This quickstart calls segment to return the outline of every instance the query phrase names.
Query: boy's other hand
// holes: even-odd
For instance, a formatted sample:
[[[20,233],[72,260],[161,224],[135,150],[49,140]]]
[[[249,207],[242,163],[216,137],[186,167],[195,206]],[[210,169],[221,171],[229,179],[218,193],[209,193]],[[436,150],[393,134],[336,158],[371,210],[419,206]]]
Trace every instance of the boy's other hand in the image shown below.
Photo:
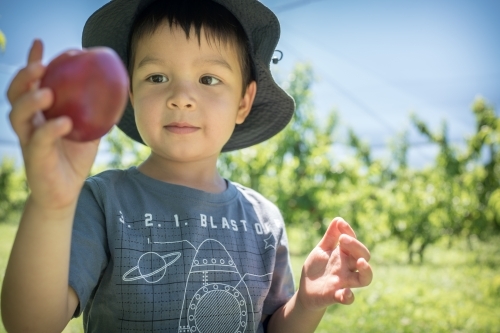
[[[12,126],[20,141],[32,201],[40,207],[51,209],[64,208],[76,202],[83,182],[88,175],[96,155],[99,140],[86,143],[76,143],[62,138],[70,132],[72,126],[71,119],[67,117],[61,117],[47,121],[45,120],[41,111],[51,106],[54,101],[53,92],[49,89],[39,89],[39,83],[45,72],[46,67],[41,63],[43,52],[43,46],[41,40],[35,40],[29,53],[27,66],[20,70],[13,79],[9,87],[7,94],[11,106],[10,119]]]
[[[335,303],[350,304],[355,300],[351,289],[369,285],[372,280],[372,270],[369,264],[370,254],[367,248],[357,240],[353,229],[341,218],[335,218],[331,223],[322,239],[309,255],[304,264],[297,297],[302,306],[309,310],[324,310],[327,306]]]

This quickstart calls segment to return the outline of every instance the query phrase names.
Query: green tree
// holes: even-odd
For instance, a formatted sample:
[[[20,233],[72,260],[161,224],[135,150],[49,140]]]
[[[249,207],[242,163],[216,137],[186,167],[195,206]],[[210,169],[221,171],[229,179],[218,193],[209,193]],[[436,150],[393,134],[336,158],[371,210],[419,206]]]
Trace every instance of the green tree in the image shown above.
[[[138,143],[131,139],[115,126],[103,139],[104,149],[107,151],[105,155],[109,158],[104,165],[96,165],[92,170],[92,174],[95,174],[102,170],[111,168],[114,169],[124,169],[139,164],[146,159],[149,154],[149,148],[143,145]]]
[[[440,132],[432,132],[426,124],[413,115],[412,120],[419,131],[431,142],[438,146],[439,150],[433,171],[440,176],[441,182],[440,186],[444,202],[442,209],[446,210],[445,228],[448,235],[452,237],[464,235],[469,237],[475,235],[484,238],[500,232],[500,223],[498,211],[499,204],[498,200],[499,196],[497,191],[500,186],[500,120],[495,114],[494,109],[481,98],[477,98],[473,104],[472,110],[475,116],[476,124],[476,132],[467,139],[465,149],[449,144],[446,122],[442,127]]]
[[[414,170],[408,167],[408,153],[409,145],[407,133],[401,133],[391,142],[392,158],[386,163],[372,158],[369,145],[363,142],[350,130],[349,135],[349,143],[355,150],[355,157],[364,164],[365,173],[361,184],[351,190],[359,195],[355,203],[358,209],[352,211],[362,217],[363,223],[359,224],[360,230],[363,230],[367,239],[373,238],[372,246],[391,237],[395,237],[406,245],[409,263],[413,263],[415,254],[419,254],[420,262],[423,262],[425,249],[440,238],[442,233],[441,221],[438,217],[438,208],[441,202],[437,194],[438,190],[433,184],[439,181],[430,170]]]
[[[0,165],[0,222],[4,222],[16,220],[20,213],[28,194],[28,189],[22,169],[16,168],[14,160],[7,158],[3,158]]]
[[[477,168],[479,164],[481,171],[473,173],[475,180],[475,188],[479,204],[479,218],[485,222],[485,224],[476,224],[471,226],[471,232],[479,235],[483,237],[488,235],[500,233],[500,195],[499,191],[500,187],[500,118],[496,116],[495,109],[482,98],[477,98],[473,105],[473,110],[476,122],[476,132],[468,141],[468,145],[467,160]]]
[[[314,108],[310,89],[313,82],[313,72],[311,66],[306,64],[297,65],[285,86],[287,91],[296,101],[296,109],[294,117],[288,126],[280,133],[271,139],[258,145],[234,152],[223,154],[220,159],[219,168],[225,177],[255,189],[275,203],[280,209],[288,226],[303,229],[304,249],[309,249],[313,242],[325,232],[332,218],[342,216],[356,229],[358,236],[370,247],[390,235],[386,223],[380,223],[379,215],[380,203],[377,199],[381,191],[377,185],[381,180],[382,164],[377,162],[373,163],[365,149],[365,158],[338,158],[334,143],[338,142],[338,117],[336,112],[332,111],[318,119]],[[352,134],[351,141],[361,142]]]
[[[313,81],[313,74],[311,66],[306,64],[298,64],[285,85],[287,91],[294,99],[296,103],[296,111],[294,117],[288,126],[281,132],[271,139],[258,145],[238,151],[222,154],[219,160],[219,168],[223,176],[252,188],[260,192],[278,205],[284,216],[285,221],[291,225],[300,225],[304,227],[307,235],[315,235],[316,231],[323,233],[326,229],[328,220],[333,218],[330,213],[332,207],[322,204],[328,196],[335,192],[340,182],[341,177],[338,169],[332,168],[332,148],[337,120],[337,115],[333,112],[329,113],[321,124],[316,120],[310,92],[310,87]]]

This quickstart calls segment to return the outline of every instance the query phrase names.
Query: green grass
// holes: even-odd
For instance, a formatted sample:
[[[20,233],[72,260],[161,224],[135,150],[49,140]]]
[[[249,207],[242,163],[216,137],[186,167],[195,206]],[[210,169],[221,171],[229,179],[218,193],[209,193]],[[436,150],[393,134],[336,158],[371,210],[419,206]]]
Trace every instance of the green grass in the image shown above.
[[[371,263],[374,270],[374,279],[370,287],[355,290],[355,303],[349,306],[336,305],[329,308],[316,333],[345,332],[500,332],[500,239],[487,243],[474,242],[474,251],[470,251],[465,244],[459,244],[448,250],[443,243],[432,247],[426,253],[426,262],[422,265],[409,265],[405,263],[406,256],[404,251],[396,242],[382,244],[372,251]],[[0,224],[0,284],[2,281],[16,229],[14,224]],[[81,319],[71,321],[64,333],[82,332]],[[305,256],[292,256],[293,265],[297,279]],[[6,332],[0,321],[0,333]]]
[[[329,308],[316,333],[336,332],[500,332],[500,242],[497,238],[496,242],[486,243],[477,243],[474,251],[468,250],[464,243],[449,249],[442,244],[429,249],[424,265],[409,265],[404,262],[406,255],[394,242],[381,245],[372,252],[371,264],[374,271],[374,278],[372,284],[366,288],[355,290],[355,303],[349,306],[336,305]]]

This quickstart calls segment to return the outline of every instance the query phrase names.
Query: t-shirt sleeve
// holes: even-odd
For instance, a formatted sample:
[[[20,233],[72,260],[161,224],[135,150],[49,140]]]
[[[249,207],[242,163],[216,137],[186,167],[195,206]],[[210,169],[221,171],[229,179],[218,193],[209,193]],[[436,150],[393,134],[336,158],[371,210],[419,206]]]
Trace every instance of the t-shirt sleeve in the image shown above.
[[[272,315],[276,310],[287,302],[294,294],[294,282],[290,260],[287,235],[283,225],[282,234],[276,248],[276,258],[271,287],[264,303],[263,310],[263,314]]]
[[[105,217],[102,206],[99,202],[99,188],[96,182],[89,178],[85,183],[80,194],[74,220],[72,235],[70,265],[69,280],[69,284],[75,291],[79,299],[79,305],[73,316],[76,317],[80,315],[91,297],[103,271],[108,263],[109,253],[107,243]]]

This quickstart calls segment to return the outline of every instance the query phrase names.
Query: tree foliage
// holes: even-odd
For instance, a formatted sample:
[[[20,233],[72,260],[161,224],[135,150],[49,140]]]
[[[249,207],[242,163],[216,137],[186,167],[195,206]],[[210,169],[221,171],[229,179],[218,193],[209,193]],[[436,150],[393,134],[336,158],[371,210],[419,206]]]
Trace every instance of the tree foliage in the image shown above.
[[[3,158],[0,164],[0,223],[10,221],[19,217],[19,214],[27,197],[28,189],[25,180],[24,173],[16,167],[13,159]]]
[[[478,98],[473,102],[472,110],[475,116],[476,126],[476,132],[465,140],[465,148],[455,147],[449,143],[446,123],[444,123],[440,132],[433,132],[421,121],[416,116],[412,117],[413,122],[420,132],[440,149],[434,165],[433,172],[439,175],[441,188],[443,192],[444,207],[447,219],[445,225],[446,233],[452,236],[464,235],[468,236],[475,235],[484,238],[500,232],[500,222],[498,213],[500,180],[500,120],[495,114],[493,107],[487,104],[484,99]]]
[[[287,91],[296,100],[296,112],[294,118],[284,131],[264,143],[238,151],[224,154],[220,160],[220,168],[224,176],[258,190],[279,206],[288,225],[298,226],[307,234],[322,235],[332,217],[343,216],[358,232],[358,236],[371,248],[392,236],[406,244],[409,262],[413,262],[416,254],[422,262],[426,248],[444,237],[451,241],[455,238],[477,236],[485,239],[490,235],[500,233],[499,223],[500,213],[499,121],[492,107],[479,97],[474,103],[473,110],[476,117],[476,133],[466,140],[462,148],[453,146],[449,143],[446,122],[438,132],[432,132],[428,126],[415,115],[411,117],[413,125],[430,143],[438,147],[439,151],[433,166],[419,170],[410,168],[408,162],[408,151],[410,147],[406,133],[401,133],[392,142],[392,158],[388,161],[373,158],[369,144],[362,141],[353,131],[349,129],[346,141],[353,150],[353,155],[338,158],[333,143],[339,143],[338,116],[332,111],[322,119],[316,119],[310,95],[310,87],[313,81],[312,68],[307,65],[298,65],[287,83]]]
[[[115,169],[123,169],[138,164],[147,158],[150,149],[143,145],[138,143],[131,139],[116,127],[114,127],[105,137],[103,141],[107,149],[109,158],[105,164],[97,166],[97,170],[94,170],[94,174],[98,170],[103,168],[108,169],[108,168]]]

